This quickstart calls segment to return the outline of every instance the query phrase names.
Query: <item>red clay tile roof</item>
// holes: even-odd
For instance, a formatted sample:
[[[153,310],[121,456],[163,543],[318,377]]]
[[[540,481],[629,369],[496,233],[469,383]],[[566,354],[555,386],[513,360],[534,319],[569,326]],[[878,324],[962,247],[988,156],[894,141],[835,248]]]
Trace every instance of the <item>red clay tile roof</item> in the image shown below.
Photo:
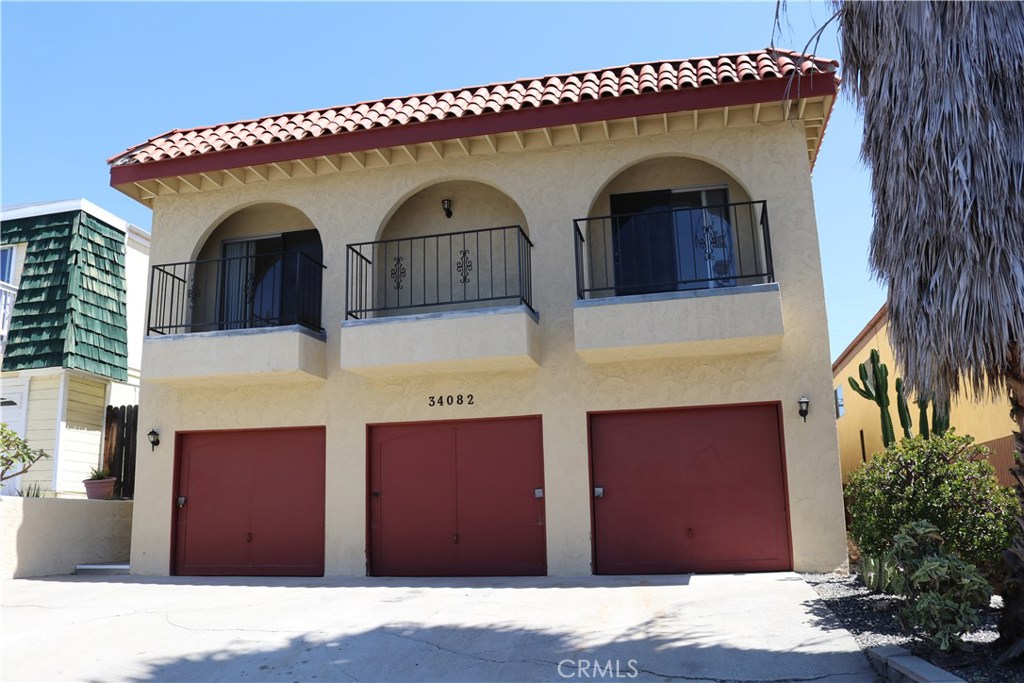
[[[132,147],[108,160],[115,167],[144,164],[276,144],[455,119],[470,119],[535,109],[551,109],[593,101],[625,98],[651,93],[703,91],[730,84],[771,81],[788,77],[799,69],[799,75],[828,74],[825,80],[835,89],[837,62],[786,50],[769,48],[746,53],[673,61],[660,61],[454,90],[267,117],[181,130],[173,130]]]

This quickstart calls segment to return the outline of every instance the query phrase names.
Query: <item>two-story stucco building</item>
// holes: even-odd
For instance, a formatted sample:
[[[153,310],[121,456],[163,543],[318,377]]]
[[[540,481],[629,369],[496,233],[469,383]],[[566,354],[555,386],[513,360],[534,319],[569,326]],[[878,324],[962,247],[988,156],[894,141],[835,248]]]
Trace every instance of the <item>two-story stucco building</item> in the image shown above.
[[[160,432],[155,449],[140,436],[131,568],[136,574],[495,575],[835,569],[847,561],[822,279],[810,176],[837,90],[835,63],[790,52],[761,51],[708,58],[648,63],[385,100],[165,133],[111,158],[111,185],[153,208],[151,293],[138,433]],[[799,398],[810,398],[809,414],[801,415]]]

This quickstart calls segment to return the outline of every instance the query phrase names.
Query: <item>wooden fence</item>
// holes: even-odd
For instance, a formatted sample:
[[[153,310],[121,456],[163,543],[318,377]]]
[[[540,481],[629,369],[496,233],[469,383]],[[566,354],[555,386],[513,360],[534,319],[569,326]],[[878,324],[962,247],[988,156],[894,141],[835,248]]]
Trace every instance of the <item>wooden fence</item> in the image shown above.
[[[136,464],[136,446],[138,419],[138,405],[128,406],[107,406],[106,412],[103,466],[118,479],[114,495],[114,499],[133,499]]]

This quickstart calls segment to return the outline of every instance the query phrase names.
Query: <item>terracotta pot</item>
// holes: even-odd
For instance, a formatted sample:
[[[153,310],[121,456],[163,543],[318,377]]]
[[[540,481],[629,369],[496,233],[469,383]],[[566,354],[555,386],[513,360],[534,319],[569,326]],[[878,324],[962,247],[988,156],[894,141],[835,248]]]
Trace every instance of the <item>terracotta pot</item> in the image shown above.
[[[84,480],[83,483],[86,490],[87,499],[112,499],[114,488],[117,480],[114,476],[102,479]]]

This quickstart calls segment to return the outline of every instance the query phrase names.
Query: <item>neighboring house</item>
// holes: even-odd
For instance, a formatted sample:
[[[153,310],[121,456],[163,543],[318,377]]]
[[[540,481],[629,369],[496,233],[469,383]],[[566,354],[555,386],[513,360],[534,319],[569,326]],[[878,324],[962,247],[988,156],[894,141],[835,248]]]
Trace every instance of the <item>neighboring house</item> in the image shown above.
[[[833,364],[834,395],[843,479],[847,480],[850,473],[874,454],[883,450],[879,407],[875,403],[856,394],[849,385],[849,378],[853,376],[860,384],[859,365],[867,361],[871,350],[878,349],[881,362],[888,367],[890,407],[897,439],[903,437],[896,406],[895,380],[900,375],[887,335],[888,307],[884,304]],[[986,396],[975,401],[968,398],[953,402],[950,412],[950,425],[960,434],[969,434],[992,451],[991,461],[1001,482],[1006,487],[1014,484],[1008,470],[1013,464],[1013,432],[1017,426],[1009,416],[1009,405],[1005,398],[994,400]],[[918,434],[918,407],[911,402],[910,409],[913,423],[912,434]]]
[[[131,571],[140,574],[485,575],[834,569],[846,563],[845,531],[831,394],[824,300],[810,173],[837,90],[835,62],[763,50],[703,59],[657,62],[477,87],[168,132],[111,158],[111,184],[154,210],[150,317],[144,351],[139,433],[159,432],[155,453],[140,435]],[[806,422],[798,411],[802,395],[811,400]]]
[[[0,418],[37,449],[41,448],[52,457],[37,462],[26,475],[5,482],[4,494],[34,486],[61,496],[84,495],[82,480],[100,463],[106,405],[137,404],[140,379],[142,339],[144,335],[149,239],[145,232],[84,199],[3,207],[0,217],[0,272],[3,282],[2,400]]]

